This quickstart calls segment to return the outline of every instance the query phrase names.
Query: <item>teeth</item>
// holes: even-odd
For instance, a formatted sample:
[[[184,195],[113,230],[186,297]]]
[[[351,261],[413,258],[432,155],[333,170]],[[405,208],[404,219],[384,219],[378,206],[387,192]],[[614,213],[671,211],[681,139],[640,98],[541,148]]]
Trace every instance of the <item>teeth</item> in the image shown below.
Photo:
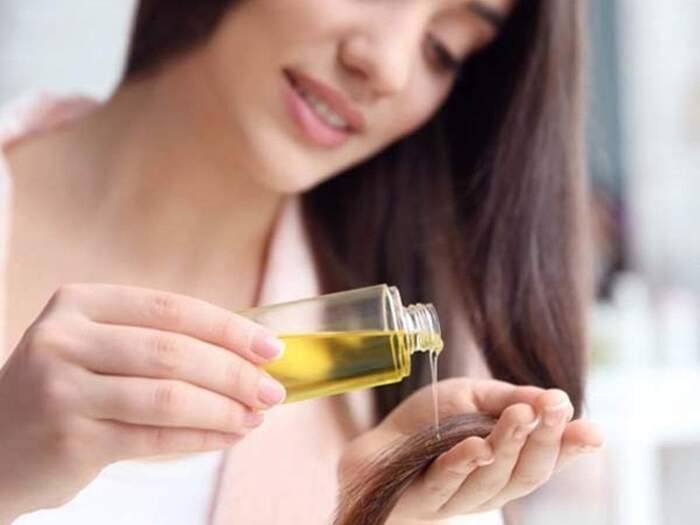
[[[298,90],[302,97],[306,100],[316,113],[324,122],[333,127],[338,129],[345,130],[349,127],[347,121],[336,113],[324,102],[309,92],[298,86]]]

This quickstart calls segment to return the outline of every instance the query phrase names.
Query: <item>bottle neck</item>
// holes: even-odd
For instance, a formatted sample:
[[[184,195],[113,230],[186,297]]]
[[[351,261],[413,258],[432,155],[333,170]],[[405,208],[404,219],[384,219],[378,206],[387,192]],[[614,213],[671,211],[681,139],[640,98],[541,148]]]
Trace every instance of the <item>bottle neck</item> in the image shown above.
[[[432,304],[423,304],[420,303],[411,305],[402,308],[403,329],[409,337],[409,354],[418,351],[439,353],[443,347],[439,322],[436,310]]]

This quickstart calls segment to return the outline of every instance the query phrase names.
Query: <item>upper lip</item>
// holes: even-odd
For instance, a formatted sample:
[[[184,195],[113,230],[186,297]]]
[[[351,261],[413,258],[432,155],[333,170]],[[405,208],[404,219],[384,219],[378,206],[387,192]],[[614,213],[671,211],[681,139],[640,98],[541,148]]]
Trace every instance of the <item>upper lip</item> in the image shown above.
[[[304,89],[311,92],[318,98],[326,103],[330,108],[347,122],[351,131],[359,132],[364,129],[365,123],[363,115],[357,110],[353,106],[349,100],[340,92],[316,80],[297,71],[286,70],[286,73],[293,85],[298,85]]]

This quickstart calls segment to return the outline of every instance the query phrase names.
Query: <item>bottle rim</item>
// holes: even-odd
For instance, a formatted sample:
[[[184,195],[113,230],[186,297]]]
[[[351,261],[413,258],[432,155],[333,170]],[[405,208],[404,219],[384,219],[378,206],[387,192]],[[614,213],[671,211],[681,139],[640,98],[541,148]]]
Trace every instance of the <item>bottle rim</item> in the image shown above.
[[[392,329],[404,330],[405,328],[402,315],[397,315],[403,308],[401,297],[398,288],[395,286],[387,286],[387,297],[389,304],[390,323],[386,323],[386,311],[385,314],[385,328]],[[387,305],[385,300],[384,307],[386,308]]]

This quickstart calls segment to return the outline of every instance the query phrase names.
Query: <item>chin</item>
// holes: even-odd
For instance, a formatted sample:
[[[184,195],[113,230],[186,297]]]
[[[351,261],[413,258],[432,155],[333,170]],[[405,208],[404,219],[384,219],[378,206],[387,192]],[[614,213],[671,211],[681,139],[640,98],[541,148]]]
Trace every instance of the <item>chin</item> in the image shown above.
[[[278,174],[274,177],[270,177],[266,182],[268,186],[271,189],[276,192],[285,195],[297,195],[302,194],[318,185],[320,181],[316,179],[311,180],[293,173],[289,173],[285,174]]]
[[[266,187],[275,192],[287,195],[294,195],[303,193],[311,189],[330,177],[327,173],[320,172],[319,167],[303,161],[297,162],[292,161],[293,156],[284,156],[282,155],[275,158],[284,162],[269,162],[273,159],[268,158],[256,176]]]
[[[276,135],[265,134],[255,138],[249,145],[255,153],[257,169],[253,169],[253,176],[268,189],[277,193],[289,195],[304,193],[338,173],[332,167],[324,164],[323,154],[303,147],[287,137]]]

